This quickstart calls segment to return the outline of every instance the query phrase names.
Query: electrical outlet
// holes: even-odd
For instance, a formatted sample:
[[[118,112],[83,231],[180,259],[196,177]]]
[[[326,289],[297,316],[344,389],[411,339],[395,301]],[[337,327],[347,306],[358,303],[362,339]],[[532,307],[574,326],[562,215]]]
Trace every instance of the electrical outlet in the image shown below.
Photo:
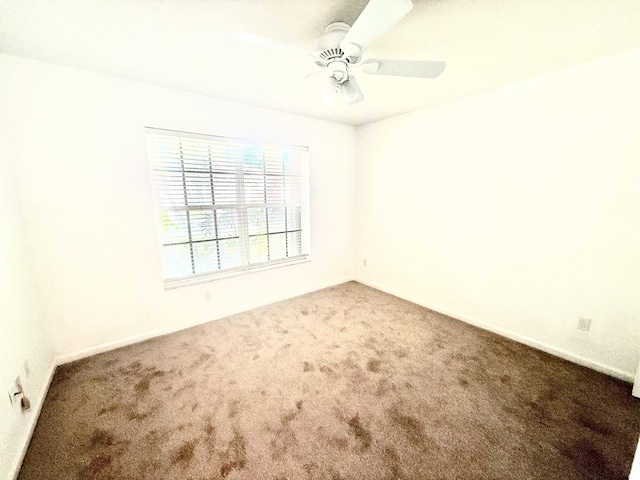
[[[10,388],[8,392],[10,400],[12,406],[19,402],[21,397],[22,391],[22,387],[20,377],[18,376],[15,381],[15,382]]]
[[[211,297],[211,295],[209,291],[205,292],[205,297],[204,295],[205,301],[210,301]]]
[[[591,322],[591,319],[581,317],[580,319],[579,317],[577,328],[580,330],[585,331],[589,331]]]
[[[365,268],[367,265],[367,259],[365,259],[367,258],[363,259],[362,263]]]
[[[25,378],[28,379],[30,375],[30,367],[27,359],[24,362],[24,370]]]

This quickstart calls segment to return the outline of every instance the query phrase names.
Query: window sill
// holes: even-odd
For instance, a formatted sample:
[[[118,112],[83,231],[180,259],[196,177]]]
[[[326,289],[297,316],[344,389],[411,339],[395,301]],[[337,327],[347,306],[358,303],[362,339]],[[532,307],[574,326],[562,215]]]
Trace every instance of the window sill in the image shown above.
[[[256,272],[261,272],[278,268],[310,262],[310,255],[294,259],[287,259],[286,261],[270,263],[258,266],[244,267],[219,273],[209,273],[191,276],[186,278],[164,281],[164,290],[171,290],[187,286],[210,282]]]

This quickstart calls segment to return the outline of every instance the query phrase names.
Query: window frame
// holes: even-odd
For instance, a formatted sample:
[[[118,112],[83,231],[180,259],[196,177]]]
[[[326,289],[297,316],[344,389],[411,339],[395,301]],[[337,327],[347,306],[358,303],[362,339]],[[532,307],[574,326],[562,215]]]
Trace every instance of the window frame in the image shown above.
[[[266,142],[258,142],[247,139],[187,132],[149,127],[144,127],[144,131],[152,178],[156,230],[162,266],[162,277],[165,290],[227,278],[248,273],[269,270],[311,261],[310,234],[310,204],[309,147]],[[182,139],[197,141],[222,143],[233,151],[232,155],[224,154],[225,161],[232,159],[235,168],[233,173],[236,204],[216,204],[213,183],[213,157],[208,153],[212,186],[210,204],[190,203],[189,194],[198,192],[193,186],[188,190],[187,171],[184,161],[180,160],[183,205],[166,206],[160,201],[163,191],[161,179],[169,171],[160,167],[154,144],[154,137],[174,137],[182,159]],[[196,240],[192,230],[190,214],[195,211],[212,211],[214,216],[215,237],[209,241],[215,242],[218,269],[196,273],[195,244],[210,240]],[[218,218],[216,213],[221,210],[235,211],[240,265],[221,269],[220,254],[220,242],[231,238],[221,238],[218,233]],[[267,256],[271,255],[270,236],[284,234],[285,242],[285,257],[251,263],[251,239],[264,236],[267,240]],[[188,275],[169,277],[169,263],[165,257],[165,248],[177,245],[189,245],[189,257],[192,273]],[[185,211],[187,240],[173,244],[165,242],[163,227],[164,217],[171,212]],[[266,230],[262,233],[250,234],[249,209],[264,209]],[[264,189],[264,201],[249,201],[246,180],[261,176]],[[268,202],[267,183],[268,176],[282,179],[282,202]],[[281,153],[282,174],[267,174],[267,153],[270,149]],[[284,220],[284,232],[270,232],[268,226],[270,212],[274,209],[281,209]],[[251,170],[247,165],[248,151],[255,149],[261,152],[262,173]],[[297,165],[300,170],[298,175],[286,175],[285,170],[285,152],[295,152]],[[299,202],[286,201],[286,181],[297,177],[296,188],[300,189]],[[300,233],[300,251],[298,255],[289,256],[289,234]],[[293,218],[300,225],[299,229],[289,231],[287,223],[290,208],[300,209]]]

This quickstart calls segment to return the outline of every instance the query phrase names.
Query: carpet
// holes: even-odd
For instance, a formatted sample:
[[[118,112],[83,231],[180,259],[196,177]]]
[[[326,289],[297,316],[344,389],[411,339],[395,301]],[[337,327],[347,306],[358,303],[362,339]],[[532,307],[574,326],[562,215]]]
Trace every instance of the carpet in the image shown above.
[[[19,480],[96,479],[265,479],[396,480],[425,479],[627,479],[640,429],[640,402],[630,395],[630,385],[354,282],[343,284],[71,363],[57,369],[19,475]]]

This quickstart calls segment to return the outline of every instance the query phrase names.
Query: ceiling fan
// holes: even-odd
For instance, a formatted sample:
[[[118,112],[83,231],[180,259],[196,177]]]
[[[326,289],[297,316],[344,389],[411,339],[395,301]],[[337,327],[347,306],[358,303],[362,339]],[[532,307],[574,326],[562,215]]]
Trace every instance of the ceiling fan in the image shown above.
[[[363,52],[378,38],[405,16],[413,7],[411,0],[370,0],[352,26],[342,22],[333,22],[327,26],[323,35],[315,42],[310,51],[305,50],[246,32],[233,32],[232,37],[238,40],[258,46],[310,57],[323,71],[304,76],[306,77],[319,73],[325,73],[325,82],[321,92],[325,103],[334,104],[336,97],[340,94],[347,105],[355,104],[363,100],[364,96],[351,69],[356,68],[367,74],[425,78],[434,78],[440,75],[445,67],[445,63],[440,61],[409,61],[385,59],[371,59],[361,62]]]

